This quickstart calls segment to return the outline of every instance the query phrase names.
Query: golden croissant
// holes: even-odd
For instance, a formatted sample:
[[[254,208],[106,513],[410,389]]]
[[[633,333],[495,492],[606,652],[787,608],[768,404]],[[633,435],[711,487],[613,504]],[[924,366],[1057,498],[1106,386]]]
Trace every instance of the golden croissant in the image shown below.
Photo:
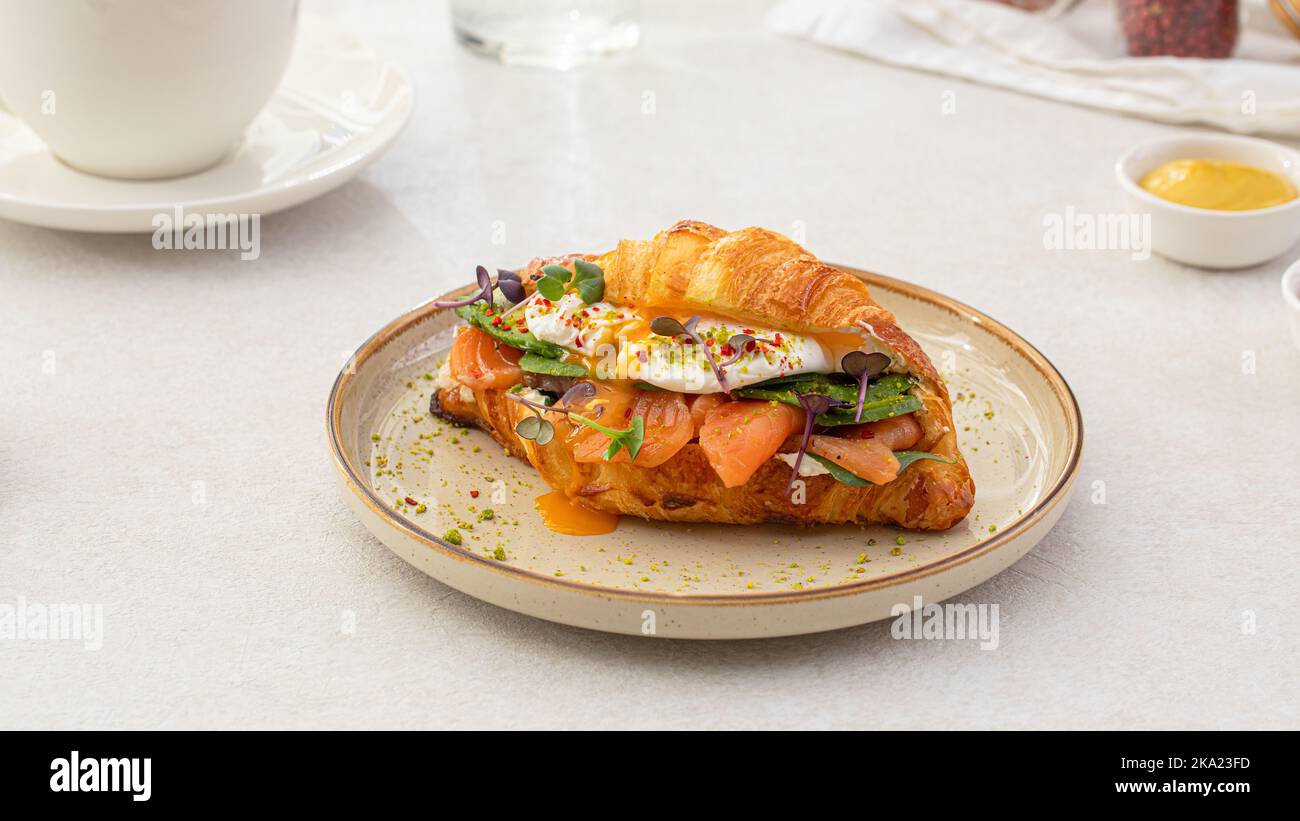
[[[821,261],[781,234],[755,227],[729,232],[700,222],[682,221],[648,241],[626,240],[605,255],[572,255],[535,260],[521,272],[502,271],[495,281],[480,267],[480,294],[449,304],[465,321],[439,374],[430,409],[447,419],[478,426],[536,469],[545,482],[581,509],[670,521],[733,523],[884,523],[925,530],[947,529],[965,517],[973,505],[974,485],[958,447],[947,389],[925,353],[873,299],[863,281]]]

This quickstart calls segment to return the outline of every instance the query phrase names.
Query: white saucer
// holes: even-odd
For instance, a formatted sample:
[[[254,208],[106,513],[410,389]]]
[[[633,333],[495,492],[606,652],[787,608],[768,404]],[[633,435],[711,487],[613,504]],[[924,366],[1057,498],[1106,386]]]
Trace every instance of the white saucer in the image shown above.
[[[229,158],[213,168],[189,176],[157,181],[112,180],[79,172],[59,162],[30,130],[9,114],[0,111],[0,217],[29,224],[68,230],[123,233],[152,232],[154,215],[182,207],[186,213],[267,214],[297,205],[327,192],[348,181],[382,153],[402,129],[413,110],[414,96],[410,79],[400,67],[377,56],[363,41],[319,18],[303,14],[297,46],[282,85]]]

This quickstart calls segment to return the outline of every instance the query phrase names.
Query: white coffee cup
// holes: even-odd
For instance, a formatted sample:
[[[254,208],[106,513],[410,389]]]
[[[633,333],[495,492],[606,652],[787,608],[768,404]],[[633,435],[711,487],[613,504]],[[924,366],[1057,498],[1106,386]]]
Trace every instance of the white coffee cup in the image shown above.
[[[0,100],[67,164],[97,175],[127,178],[161,178],[191,173],[214,165],[229,153],[277,88],[290,58],[297,30],[299,0],[0,0]]]

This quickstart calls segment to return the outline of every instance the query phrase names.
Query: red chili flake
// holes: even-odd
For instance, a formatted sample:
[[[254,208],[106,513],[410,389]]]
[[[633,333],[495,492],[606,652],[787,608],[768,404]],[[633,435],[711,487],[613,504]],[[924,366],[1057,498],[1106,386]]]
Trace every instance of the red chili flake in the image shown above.
[[[783,338],[781,333],[777,332],[774,336],[774,340],[775,344],[780,345],[784,344],[783,342]]]
[[[579,337],[575,337],[575,347],[579,348],[583,347],[582,339]]]
[[[409,505],[414,506],[418,505],[418,502],[410,496],[404,498],[405,503]]]
[[[504,331],[510,331],[512,326],[510,325],[506,325],[501,329]]]
[[[490,324],[495,327],[499,327],[502,321],[499,316],[494,318]]]
[[[746,350],[750,352],[754,351],[756,348],[756,340],[749,340],[746,345]]]
[[[715,341],[713,338],[709,338],[704,342],[708,346],[713,346]]]
[[[484,310],[485,315],[489,316],[493,316],[495,313],[494,309],[490,308],[485,308],[485,312]]]
[[[757,332],[755,330],[747,328],[743,328],[742,332],[749,335],[753,335]]]
[[[479,490],[472,490],[471,489],[470,494],[472,498],[478,498],[479,494]]]
[[[735,351],[729,343],[725,344],[721,347],[719,352],[724,356],[730,357],[735,355]]]

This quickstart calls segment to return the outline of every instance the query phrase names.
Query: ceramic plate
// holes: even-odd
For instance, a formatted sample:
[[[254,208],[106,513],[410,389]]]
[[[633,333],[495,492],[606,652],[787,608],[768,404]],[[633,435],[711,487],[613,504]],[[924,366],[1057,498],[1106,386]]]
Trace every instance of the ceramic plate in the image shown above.
[[[615,532],[601,536],[575,537],[556,534],[542,526],[533,499],[550,490],[528,464],[507,457],[486,433],[452,427],[428,414],[432,378],[449,347],[458,318],[428,302],[391,323],[362,345],[334,385],[326,411],[330,444],[348,502],[371,532],[403,559],[443,582],[480,599],[536,617],[604,631],[678,638],[754,638],[826,631],[885,618],[896,603],[938,602],[992,577],[1026,554],[1059,519],[1077,473],[1083,441],[1078,405],[1064,379],[1038,351],[1000,323],[954,300],[899,280],[844,268],[865,279],[873,295],[926,350],[949,383],[961,445],[977,487],[975,507],[965,521],[944,533],[919,533],[886,526],[743,526],[664,523],[624,517]],[[458,546],[443,538],[452,527],[462,535]]]
[[[399,67],[378,57],[362,40],[316,17],[302,15],[299,37],[283,83],[229,158],[210,169],[192,175],[157,181],[114,180],[83,173],[64,165],[51,154],[37,136],[16,119],[0,109],[0,217],[30,224],[69,230],[124,233],[153,232],[155,215],[180,207],[190,214],[266,214],[294,206],[334,189],[356,175],[394,140],[414,109],[411,81]]]

